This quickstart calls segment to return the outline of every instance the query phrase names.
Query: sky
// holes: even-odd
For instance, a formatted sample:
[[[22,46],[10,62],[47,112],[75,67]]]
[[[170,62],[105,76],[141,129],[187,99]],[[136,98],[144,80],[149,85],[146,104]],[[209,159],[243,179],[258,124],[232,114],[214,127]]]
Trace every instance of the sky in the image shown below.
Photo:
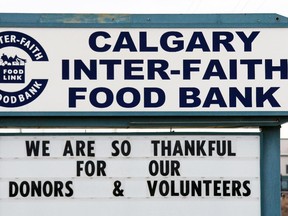
[[[288,0],[164,0],[157,0],[159,1],[151,0],[140,1],[130,0],[84,0],[80,1],[72,0],[61,0],[59,1],[53,0],[0,0],[1,5],[0,12],[37,13],[174,13],[178,14],[201,13],[276,13],[288,17]]]
[[[54,0],[0,0],[0,13],[88,13],[107,14],[111,13],[126,14],[193,14],[238,13],[276,13],[280,15],[288,17],[288,0],[164,0],[147,0],[143,1],[135,0],[84,0],[80,1],[72,0],[62,0],[58,1]],[[288,124],[283,124],[281,131],[281,138],[288,138]]]

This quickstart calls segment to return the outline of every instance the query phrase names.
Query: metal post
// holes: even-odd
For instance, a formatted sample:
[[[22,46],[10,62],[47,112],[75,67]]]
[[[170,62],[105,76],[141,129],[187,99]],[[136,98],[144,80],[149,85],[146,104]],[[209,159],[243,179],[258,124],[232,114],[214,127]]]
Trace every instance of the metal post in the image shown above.
[[[280,126],[276,126],[274,127],[262,127],[263,139],[261,146],[261,165],[260,163],[261,171],[261,216],[281,216],[280,199],[281,193],[280,170]]]

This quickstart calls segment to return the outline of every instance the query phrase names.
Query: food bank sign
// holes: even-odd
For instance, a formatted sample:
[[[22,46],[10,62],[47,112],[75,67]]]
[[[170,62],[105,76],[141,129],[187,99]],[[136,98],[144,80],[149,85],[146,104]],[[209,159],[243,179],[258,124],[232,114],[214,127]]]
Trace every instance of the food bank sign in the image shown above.
[[[286,98],[288,74],[288,53],[285,41],[288,35],[288,30],[284,28],[181,28],[174,27],[150,28],[128,27],[122,28],[120,23],[118,28],[38,28],[0,28],[0,49],[0,114],[12,113],[33,112],[45,113],[49,112],[60,113],[65,112],[92,115],[104,115],[109,112],[121,115],[133,112],[142,115],[148,115],[152,113],[170,112],[179,115],[221,115],[228,112],[233,115],[256,113],[260,115],[286,113],[288,109],[288,102]]]

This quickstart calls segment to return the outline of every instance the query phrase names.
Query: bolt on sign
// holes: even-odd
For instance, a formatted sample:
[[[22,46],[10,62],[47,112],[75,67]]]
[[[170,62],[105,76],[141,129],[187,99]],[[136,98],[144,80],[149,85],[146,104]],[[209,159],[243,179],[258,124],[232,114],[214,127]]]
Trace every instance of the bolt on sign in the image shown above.
[[[223,115],[226,111],[233,115],[253,112],[256,115],[287,114],[288,49],[285,42],[288,35],[288,28],[190,28],[168,28],[164,25],[160,28],[138,28],[136,22],[135,27],[123,28],[120,23],[118,27],[110,28],[17,28],[1,27],[0,32],[0,114],[39,113],[60,113],[64,112],[75,113],[80,112],[84,115],[107,115],[113,113],[119,115],[128,115],[131,111],[140,115],[148,115],[152,113],[170,112],[179,115]]]
[[[0,215],[21,216],[40,215],[44,216],[59,215],[94,215],[109,216],[113,215],[126,216],[162,216],[173,215],[186,216],[191,215],[212,216],[260,216],[260,134],[217,134],[108,134],[89,134],[67,135],[62,134],[38,135],[34,134],[26,135],[5,135],[0,137]]]

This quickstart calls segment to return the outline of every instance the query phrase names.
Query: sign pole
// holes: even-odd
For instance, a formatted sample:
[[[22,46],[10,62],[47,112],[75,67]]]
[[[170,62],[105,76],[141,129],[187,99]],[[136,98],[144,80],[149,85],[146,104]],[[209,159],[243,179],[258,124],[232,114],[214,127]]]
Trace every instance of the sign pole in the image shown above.
[[[280,190],[281,186],[280,177],[280,126],[276,126],[274,127],[262,127],[263,138],[263,142],[261,148],[261,200],[262,198],[261,204],[262,216],[281,216],[280,199],[280,195],[281,197]]]

